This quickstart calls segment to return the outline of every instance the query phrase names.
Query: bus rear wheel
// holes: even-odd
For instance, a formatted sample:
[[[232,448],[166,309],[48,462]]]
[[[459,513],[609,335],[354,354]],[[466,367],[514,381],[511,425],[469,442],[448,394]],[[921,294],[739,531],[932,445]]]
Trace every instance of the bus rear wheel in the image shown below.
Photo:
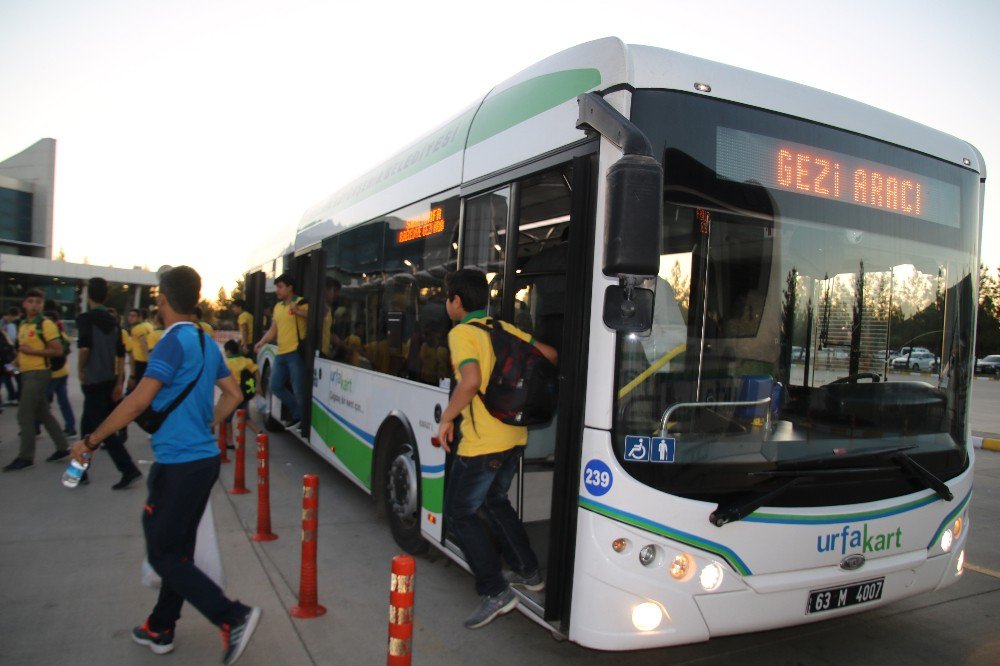
[[[428,544],[420,534],[420,507],[419,464],[416,450],[411,443],[397,439],[392,441],[381,459],[379,475],[382,483],[382,499],[384,511],[388,519],[394,540],[408,554],[419,554],[428,550]]]

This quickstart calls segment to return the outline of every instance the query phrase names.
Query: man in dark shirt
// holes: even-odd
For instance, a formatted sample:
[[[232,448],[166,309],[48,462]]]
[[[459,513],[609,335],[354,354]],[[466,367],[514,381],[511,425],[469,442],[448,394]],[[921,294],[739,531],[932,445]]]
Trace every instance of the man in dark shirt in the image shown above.
[[[95,277],[88,281],[88,310],[77,317],[79,355],[78,360],[78,372],[84,396],[84,404],[81,426],[83,435],[92,433],[111,412],[114,406],[121,398],[125,350],[122,341],[121,331],[117,321],[104,306],[108,291],[107,283],[103,278]],[[115,490],[127,488],[143,477],[125,447],[120,435],[116,433],[104,440],[103,446],[123,477],[111,487]]]

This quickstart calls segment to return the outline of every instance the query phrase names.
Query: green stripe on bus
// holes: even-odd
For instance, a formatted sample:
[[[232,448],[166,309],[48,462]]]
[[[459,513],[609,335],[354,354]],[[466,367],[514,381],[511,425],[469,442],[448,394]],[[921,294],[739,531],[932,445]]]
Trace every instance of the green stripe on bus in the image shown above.
[[[432,513],[441,514],[443,510],[444,476],[433,478],[422,477],[421,482],[421,498],[422,504],[425,510]]]
[[[647,519],[614,508],[579,496],[578,501],[580,507],[606,517],[690,546],[705,551],[710,552],[725,560],[735,571],[744,576],[753,574],[749,568],[736,553],[724,545],[687,533],[676,530]]]
[[[371,470],[373,451],[369,447],[325,412],[318,404],[312,403],[311,422],[312,428],[316,430],[324,444],[333,448],[333,453],[367,489],[371,490]]]
[[[571,100],[601,84],[600,70],[588,68],[560,71],[538,76],[515,85],[487,99],[475,117],[466,146],[471,147],[550,109]]]

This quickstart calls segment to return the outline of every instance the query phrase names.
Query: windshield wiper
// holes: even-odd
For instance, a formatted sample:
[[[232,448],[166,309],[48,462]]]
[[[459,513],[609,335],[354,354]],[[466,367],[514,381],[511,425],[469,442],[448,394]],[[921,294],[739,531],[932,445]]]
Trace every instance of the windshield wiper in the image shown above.
[[[730,522],[740,520],[805,479],[824,476],[878,473],[901,469],[920,479],[942,499],[949,501],[953,500],[953,495],[947,485],[932,473],[903,452],[917,447],[913,445],[881,449],[876,449],[837,456],[833,459],[838,461],[869,457],[889,458],[897,467],[843,467],[822,469],[787,469],[767,470],[748,472],[747,476],[788,477],[787,481],[771,490],[744,501],[719,504],[709,517],[709,521],[718,528]],[[814,462],[830,458],[801,460],[797,462]]]

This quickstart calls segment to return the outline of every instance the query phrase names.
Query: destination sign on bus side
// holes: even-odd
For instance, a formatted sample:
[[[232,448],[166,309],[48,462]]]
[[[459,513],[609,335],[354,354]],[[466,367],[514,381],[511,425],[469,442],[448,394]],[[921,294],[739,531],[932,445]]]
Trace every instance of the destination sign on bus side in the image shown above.
[[[445,230],[445,222],[442,208],[436,207],[431,209],[427,215],[416,218],[405,220],[404,228],[397,232],[397,243],[402,244],[440,233]]]
[[[838,152],[734,129],[720,127],[717,131],[717,172],[720,177],[745,182],[756,182],[766,187],[823,199],[834,200],[958,227],[960,210],[959,189],[956,185],[887,165]]]

